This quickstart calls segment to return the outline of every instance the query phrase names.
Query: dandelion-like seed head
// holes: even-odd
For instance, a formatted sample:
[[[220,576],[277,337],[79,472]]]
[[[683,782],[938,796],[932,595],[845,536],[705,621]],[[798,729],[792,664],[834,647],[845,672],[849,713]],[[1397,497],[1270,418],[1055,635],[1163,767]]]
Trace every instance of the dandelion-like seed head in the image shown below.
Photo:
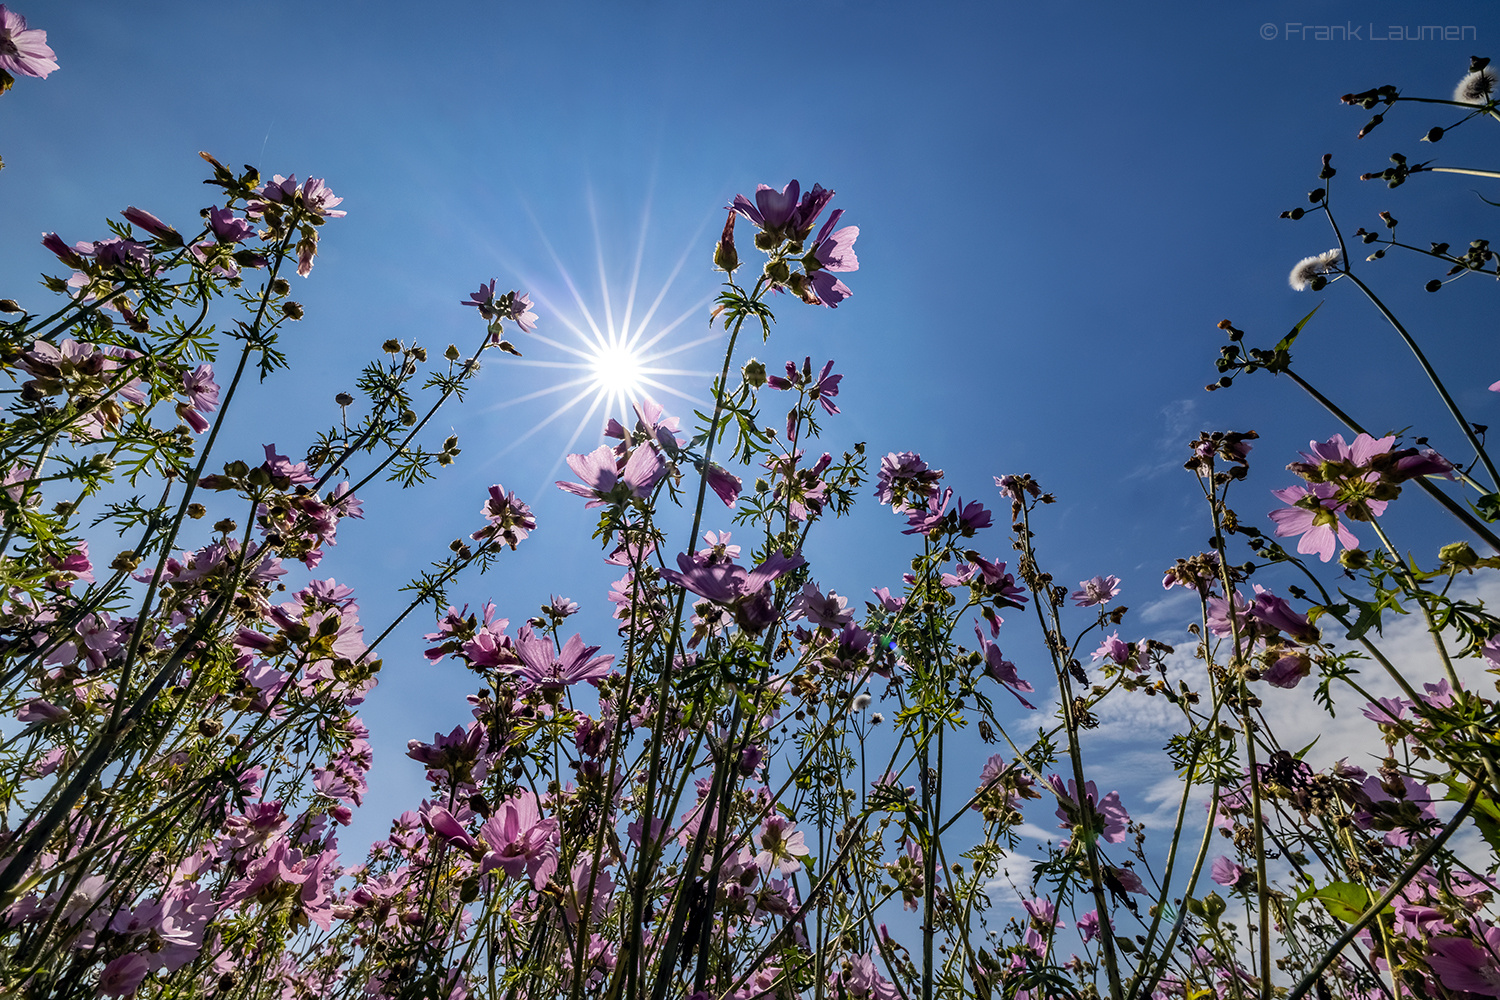
[[[1488,65],[1478,70],[1469,73],[1460,81],[1455,90],[1453,99],[1457,102],[1472,104],[1486,104],[1491,100],[1498,83],[1496,71]]]
[[[1292,270],[1289,277],[1290,286],[1295,290],[1302,291],[1309,287],[1315,279],[1336,269],[1341,259],[1341,252],[1337,247],[1320,254],[1302,259]]]

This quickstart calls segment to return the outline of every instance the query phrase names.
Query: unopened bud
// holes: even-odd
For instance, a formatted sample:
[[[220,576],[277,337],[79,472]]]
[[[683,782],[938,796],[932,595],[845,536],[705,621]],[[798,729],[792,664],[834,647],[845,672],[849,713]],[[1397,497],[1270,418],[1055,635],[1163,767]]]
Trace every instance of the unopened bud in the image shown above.
[[[188,507],[186,512],[190,518],[196,519],[200,519],[206,515],[207,511],[205,506],[200,503],[191,503]]]
[[[0,299],[0,312],[13,313],[21,312],[22,310],[18,303],[14,299]]]
[[[734,242],[734,230],[736,213],[730,209],[720,240],[715,249],[714,256],[714,265],[727,273],[732,273],[739,265],[739,259]]]
[[[460,359],[461,353],[455,345],[450,344],[444,352],[444,357],[450,361],[456,361]]]
[[[410,352],[411,356],[420,363],[425,363],[427,359],[427,352],[425,348],[417,346],[412,348]]]
[[[1367,567],[1369,563],[1369,558],[1367,553],[1360,549],[1349,549],[1342,552],[1339,557],[1339,563],[1347,569],[1359,571]]]
[[[354,398],[349,394],[345,392],[340,392],[335,397],[335,403],[341,407],[347,407],[353,404]]]
[[[282,309],[287,318],[294,320],[301,320],[305,314],[302,305],[294,301],[288,301],[283,304]]]
[[[1443,546],[1440,550],[1439,555],[1442,562],[1458,567],[1468,568],[1477,565],[1479,557],[1472,547],[1466,542],[1459,542]]]
[[[786,284],[789,280],[791,275],[790,268],[784,260],[777,260],[766,264],[765,273],[775,284]]]
[[[415,412],[409,409],[403,409],[400,414],[400,422],[405,426],[411,426],[415,424],[417,419]]]
[[[767,381],[767,375],[765,365],[752,357],[742,368],[742,378],[745,384],[753,388],[757,389],[765,385]]]
[[[396,354],[402,352],[402,347],[399,340],[393,338],[385,341],[382,345],[382,350],[387,353]]]
[[[140,561],[132,551],[123,551],[117,555],[110,564],[110,568],[114,570],[129,572],[134,571],[139,565]]]
[[[283,296],[289,293],[291,287],[289,281],[284,278],[276,278],[271,285],[271,289],[273,293],[279,296]]]

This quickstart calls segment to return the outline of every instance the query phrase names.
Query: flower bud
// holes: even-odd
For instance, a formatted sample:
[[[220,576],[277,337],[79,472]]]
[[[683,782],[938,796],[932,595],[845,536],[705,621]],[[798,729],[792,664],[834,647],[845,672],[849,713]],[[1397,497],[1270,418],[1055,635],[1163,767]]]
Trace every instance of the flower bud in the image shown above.
[[[1477,554],[1467,542],[1459,542],[1443,546],[1440,550],[1439,555],[1442,562],[1456,567],[1469,568],[1478,564],[1479,558]]]
[[[1369,563],[1369,558],[1367,553],[1360,549],[1348,549],[1341,553],[1338,560],[1342,566],[1348,569],[1357,571],[1366,568]]]
[[[765,365],[752,357],[742,368],[741,372],[744,383],[752,388],[758,389],[767,383],[767,374]]]
[[[450,344],[444,352],[444,357],[450,361],[456,361],[460,359],[461,353],[456,345]]]
[[[414,411],[407,409],[403,409],[400,414],[400,422],[405,426],[411,426],[415,424],[417,420],[417,416]]]
[[[21,312],[23,310],[16,301],[12,299],[0,299],[0,312],[13,313]]]
[[[425,363],[427,359],[427,352],[425,348],[417,346],[411,349],[410,353],[413,358],[420,363]]]
[[[1439,279],[1430,279],[1424,287],[1427,292],[1435,292],[1441,289],[1442,285],[1442,281]]]
[[[777,260],[768,263],[765,267],[765,273],[773,283],[783,285],[787,283],[791,277],[790,268],[784,260]]]
[[[335,397],[335,401],[341,408],[351,406],[355,399],[349,394],[345,392],[340,392]]]
[[[728,273],[732,273],[739,265],[739,259],[733,238],[736,214],[731,208],[719,242],[715,248],[714,257],[715,266]]]
[[[288,301],[282,305],[282,311],[289,319],[296,320],[301,320],[304,315],[303,307],[298,303],[294,301]]]
[[[382,345],[382,350],[387,353],[396,354],[401,352],[402,348],[399,340],[393,338],[385,341]]]
[[[191,519],[200,519],[206,515],[207,511],[205,506],[199,503],[191,503],[188,507],[186,512]]]

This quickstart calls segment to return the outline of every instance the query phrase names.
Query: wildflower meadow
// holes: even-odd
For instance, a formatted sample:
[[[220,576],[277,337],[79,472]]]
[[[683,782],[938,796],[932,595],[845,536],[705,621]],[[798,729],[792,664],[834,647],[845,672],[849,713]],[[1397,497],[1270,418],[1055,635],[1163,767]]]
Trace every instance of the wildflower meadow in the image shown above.
[[[1081,581],[1048,571],[1057,497],[1025,468],[984,469],[993,486],[966,497],[919,451],[871,452],[844,432],[845,374],[778,331],[777,314],[850,308],[882,275],[860,265],[860,208],[821,184],[781,178],[731,198],[688,266],[717,270],[719,293],[702,315],[720,358],[703,408],[647,397],[599,421],[603,444],[566,455],[567,518],[542,525],[517,482],[497,482],[465,501],[466,532],[388,589],[394,615],[370,616],[340,568],[352,523],[476,454],[439,416],[465,405],[482,369],[516,366],[549,316],[528,290],[457,275],[446,307],[470,323],[466,343],[427,342],[407,328],[379,333],[375,355],[308,408],[320,429],[237,454],[221,434],[231,413],[274,405],[291,343],[321,323],[294,297],[351,215],[336,179],[233,167],[203,152],[206,207],[197,218],[158,215],[149,190],[93,233],[46,233],[44,284],[10,273],[0,287],[0,361],[7,376],[0,441],[0,997],[784,1000],[1500,998],[1499,614],[1483,597],[1500,560],[1500,471],[1459,400],[1500,373],[1436,368],[1415,331],[1432,329],[1386,304],[1385,258],[1420,259],[1434,299],[1500,275],[1488,241],[1435,242],[1420,220],[1367,209],[1370,192],[1500,178],[1500,170],[1443,159],[1444,135],[1500,127],[1500,80],[1478,56],[1437,96],[1384,85],[1343,96],[1352,127],[1430,129],[1417,152],[1352,165],[1308,154],[1308,191],[1289,193],[1285,220],[1310,242],[1287,280],[1311,301],[1290,333],[1219,324],[1219,356],[1198,339],[1208,390],[1250,395],[1291,382],[1327,412],[1300,454],[1265,454],[1252,427],[1209,429],[1180,442],[1176,483],[1197,495],[1202,546],[1143,579],[1108,565]],[[349,835],[378,775],[362,707],[387,670],[439,671],[466,679],[446,732],[398,734],[424,790],[365,844]],[[1436,397],[1452,426],[1396,428],[1342,373],[1297,360],[1327,310],[1361,311],[1410,351],[1410,382]],[[475,595],[545,530],[582,539],[613,579],[606,593],[555,597],[540,609],[500,607]],[[1144,822],[1133,791],[1100,783],[1094,744],[1102,715],[1147,710],[1170,721],[1170,738],[1149,748],[1172,777],[1167,822]],[[852,594],[834,591],[817,539],[850,531],[854,507],[877,507],[910,561]],[[0,102],[23,100],[63,63],[42,30],[0,5]],[[1190,629],[1154,634],[1122,601],[1178,593],[1195,609]],[[1431,527],[1409,546],[1386,513]],[[398,625],[423,627],[424,646],[403,645]],[[579,612],[583,602],[610,608],[606,627]],[[1398,625],[1422,640],[1394,648]]]

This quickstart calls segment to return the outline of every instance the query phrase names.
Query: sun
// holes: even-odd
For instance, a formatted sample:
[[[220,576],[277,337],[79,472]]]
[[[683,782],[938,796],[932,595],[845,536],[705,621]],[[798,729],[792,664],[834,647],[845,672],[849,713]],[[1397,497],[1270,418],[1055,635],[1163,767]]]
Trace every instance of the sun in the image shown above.
[[[605,345],[597,350],[589,361],[595,391],[634,399],[643,393],[645,369],[641,356],[634,350],[623,345]]]
[[[596,216],[594,230],[597,292],[589,295],[555,251],[538,223],[538,233],[562,281],[531,280],[519,274],[536,303],[540,319],[538,329],[515,340],[526,356],[506,363],[556,372],[562,377],[493,405],[492,410],[549,398],[557,405],[490,458],[492,462],[571,413],[579,414],[556,462],[580,447],[580,439],[602,434],[607,420],[617,419],[628,428],[636,423],[635,409],[649,397],[673,412],[704,406],[700,394],[712,372],[678,367],[682,353],[723,337],[719,331],[684,340],[681,330],[689,320],[703,321],[713,296],[711,291],[683,309],[680,294],[670,294],[704,231],[706,223],[690,238],[669,273],[658,282],[642,276],[649,212],[642,220],[634,261],[630,263],[628,281],[611,284]]]

